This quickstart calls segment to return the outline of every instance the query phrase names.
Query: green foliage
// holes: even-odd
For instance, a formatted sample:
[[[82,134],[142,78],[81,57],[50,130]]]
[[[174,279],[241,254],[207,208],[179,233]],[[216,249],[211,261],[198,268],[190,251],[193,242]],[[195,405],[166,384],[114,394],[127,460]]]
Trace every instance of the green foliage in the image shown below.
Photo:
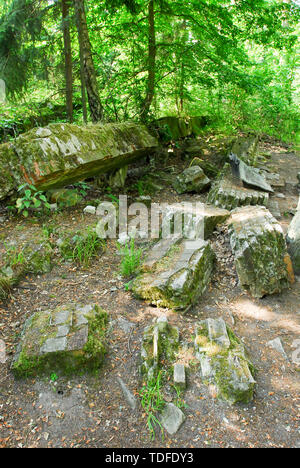
[[[82,197],[86,197],[87,194],[91,187],[90,186],[90,185],[84,182],[79,182],[75,184],[74,183],[74,187],[77,191]]]
[[[142,249],[135,247],[135,242],[134,238],[131,238],[129,245],[127,244],[123,247],[117,244],[117,247],[122,257],[121,265],[120,268],[120,272],[122,276],[127,277],[131,276],[136,273],[141,263],[142,253],[143,253]]]
[[[5,246],[6,248],[6,264],[12,268],[13,267],[18,265],[22,265],[26,263],[26,260],[23,249],[19,249],[15,246]]]
[[[30,214],[38,214],[40,210],[40,212],[45,213],[49,212],[50,208],[50,204],[48,202],[46,197],[42,191],[38,191],[34,186],[26,183],[18,188],[18,192],[20,193],[21,197],[18,198],[16,202],[16,207],[19,213],[26,217]]]
[[[70,260],[77,263],[83,267],[88,268],[93,258],[97,256],[98,252],[104,248],[105,244],[103,240],[99,239],[96,233],[93,229],[89,228],[86,232],[78,232],[74,235],[67,236],[59,247],[61,254],[65,260]]]
[[[155,89],[148,119],[165,115],[209,115],[213,129],[230,133],[251,128],[291,141],[299,140],[299,39],[299,6],[295,1],[261,0],[246,1],[192,0],[188,1],[154,0],[155,14],[155,64],[153,68]],[[53,102],[62,104],[65,92],[63,55],[64,56],[60,2],[41,2],[37,0],[11,0],[0,6],[0,78],[5,80],[10,102],[0,106],[0,138],[8,139],[33,126],[66,119],[66,114],[50,108]],[[149,20],[146,1],[138,0],[86,0],[87,23],[105,116],[108,122],[139,118],[148,87],[149,55]],[[80,61],[73,6],[71,1],[70,15],[73,67],[75,122],[82,123],[82,111],[80,87]],[[164,137],[168,139],[169,128],[165,128]],[[47,99],[47,106],[37,105]],[[26,114],[18,111],[22,107]]]
[[[162,439],[164,436],[164,431],[162,426],[157,416],[157,413],[162,411],[165,405],[165,402],[162,393],[162,387],[161,383],[162,375],[160,371],[156,378],[147,381],[143,386],[139,393],[141,399],[141,403],[142,407],[146,414],[147,422],[147,426],[149,430],[152,441],[155,439],[155,429],[158,424],[162,434]]]

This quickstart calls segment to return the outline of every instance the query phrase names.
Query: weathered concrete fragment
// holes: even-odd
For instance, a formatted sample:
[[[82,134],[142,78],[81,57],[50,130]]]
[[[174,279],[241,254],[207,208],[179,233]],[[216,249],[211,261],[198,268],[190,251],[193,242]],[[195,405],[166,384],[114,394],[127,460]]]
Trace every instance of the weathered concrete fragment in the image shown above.
[[[185,241],[179,238],[174,237],[170,239],[164,239],[156,244],[150,252],[142,268],[143,272],[135,279],[132,285],[132,291],[137,297],[141,298],[154,305],[180,310],[185,309],[196,302],[204,293],[210,281],[212,272],[214,267],[215,255],[208,243],[202,240],[190,241]]]
[[[267,205],[269,200],[269,194],[265,192],[254,191],[254,190],[239,186],[230,178],[225,177],[224,179],[220,179],[216,181],[213,185],[209,193],[208,198],[208,202],[213,204],[224,209],[231,210],[241,206],[254,205]]]
[[[184,390],[186,387],[186,377],[185,368],[184,364],[179,363],[175,363],[173,369],[173,373],[174,385],[178,388],[182,390]]]
[[[141,373],[147,377],[150,381],[154,378],[156,378],[163,362],[166,364],[171,365],[174,360],[179,347],[179,332],[178,328],[171,326],[165,316],[162,320],[159,318],[154,325],[146,327],[144,331],[141,352]]]
[[[23,377],[57,371],[64,374],[97,369],[101,366],[106,349],[105,344],[105,335],[108,318],[107,313],[95,304],[89,305],[70,304],[51,310],[35,313],[26,321],[17,353],[12,364],[12,370],[17,377]]]
[[[216,178],[219,174],[219,170],[217,166],[208,161],[202,159],[198,157],[194,157],[190,164],[190,167],[194,166],[198,166],[204,171],[205,175],[209,178]]]
[[[4,300],[9,296],[11,288],[12,288],[18,284],[26,274],[44,274],[51,271],[51,262],[52,248],[48,242],[35,243],[33,240],[31,244],[27,243],[20,249],[16,247],[10,247],[10,250],[5,257],[1,259],[0,270],[0,300]]]
[[[16,138],[13,143],[0,146],[0,172],[4,177],[0,186],[0,199],[5,197],[13,189],[26,182],[31,183],[41,190],[62,187],[69,184],[98,174],[110,172],[125,166],[154,151],[158,144],[157,140],[153,137],[143,125],[127,122],[128,123],[80,126],[68,124],[52,124],[45,128],[36,128]]]
[[[230,217],[230,212],[212,205],[204,204],[199,202],[193,203],[183,203],[172,204],[167,206],[163,213],[162,224],[162,234],[164,238],[170,233],[182,234],[185,239],[207,239],[210,237],[217,225],[224,223]]]
[[[217,319],[208,318],[197,325],[195,343],[196,355],[200,362],[202,374],[205,383],[215,385],[217,390],[217,396],[231,404],[240,403],[249,403],[253,398],[255,383],[253,366],[246,354],[245,348],[241,342],[234,334],[221,318]]]
[[[247,186],[262,190],[270,193],[274,192],[272,188],[265,178],[260,172],[259,170],[246,164],[233,153],[230,155],[230,159],[232,170],[233,176],[239,178]]]
[[[201,193],[210,186],[211,182],[209,178],[205,174],[201,167],[197,166],[191,166],[183,171],[182,173],[178,175],[174,181],[173,186],[179,195],[181,194],[189,192]]]
[[[287,256],[288,258],[287,248],[283,232],[281,227],[276,220],[266,208],[262,207],[245,207],[234,210],[229,221],[230,225],[231,246],[235,257],[235,264],[241,287],[250,292],[252,296],[260,298],[268,294],[273,294],[280,293],[289,286],[289,278]]]
[[[178,431],[185,420],[186,419],[184,414],[181,410],[181,409],[176,406],[172,403],[168,403],[163,410],[162,415],[161,413],[160,421],[165,430],[169,433],[167,434],[173,435],[178,432]]]
[[[300,198],[299,201],[297,211],[293,219],[288,231],[287,236],[288,250],[292,260],[295,273],[298,275],[300,274]]]
[[[17,156],[10,145],[7,143],[0,145],[0,200],[11,194],[16,187],[16,183],[14,177],[14,169],[18,164],[18,160]]]

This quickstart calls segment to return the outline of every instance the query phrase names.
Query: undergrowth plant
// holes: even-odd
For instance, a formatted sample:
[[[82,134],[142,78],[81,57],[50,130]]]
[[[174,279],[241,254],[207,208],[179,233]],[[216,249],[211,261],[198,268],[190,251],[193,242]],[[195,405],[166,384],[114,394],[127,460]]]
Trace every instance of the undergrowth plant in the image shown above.
[[[158,426],[160,429],[162,434],[162,438],[164,438],[164,431],[162,425],[157,416],[157,413],[159,413],[164,409],[165,403],[162,393],[162,387],[161,383],[162,375],[160,371],[157,376],[152,379],[148,380],[143,386],[139,393],[141,399],[141,403],[142,407],[145,412],[147,420],[147,426],[150,432],[151,439],[154,440],[155,438],[155,428]]]
[[[98,237],[95,231],[90,228],[87,232],[83,233],[83,234],[79,232],[71,237],[65,239],[60,247],[60,251],[65,260],[70,260],[78,263],[86,268],[89,266],[93,258],[96,256],[100,249],[103,249],[105,245],[104,241]]]
[[[18,189],[20,196],[17,200],[15,206],[19,214],[27,218],[31,214],[36,214],[40,212],[45,213],[49,213],[50,209],[50,205],[48,202],[46,197],[42,191],[38,191],[33,185],[27,183],[20,186]]]
[[[26,263],[26,259],[24,253],[22,249],[18,249],[16,246],[12,246],[8,247],[5,244],[6,250],[6,254],[7,264],[11,267],[18,265],[21,265]]]
[[[117,247],[122,257],[120,268],[120,272],[122,276],[127,277],[131,276],[136,273],[141,263],[142,254],[143,252],[141,248],[136,248],[134,238],[131,238],[129,245],[127,243],[123,248],[117,243]]]

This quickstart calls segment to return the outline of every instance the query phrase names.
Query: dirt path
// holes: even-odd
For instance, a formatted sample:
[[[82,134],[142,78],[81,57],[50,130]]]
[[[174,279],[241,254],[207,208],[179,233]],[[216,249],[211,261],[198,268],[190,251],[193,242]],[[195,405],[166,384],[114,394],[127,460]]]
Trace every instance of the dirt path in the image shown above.
[[[299,279],[285,294],[254,300],[242,292],[238,285],[226,229],[222,227],[213,237],[212,241],[218,257],[218,267],[209,290],[193,310],[184,317],[170,311],[151,307],[135,299],[124,289],[124,281],[118,276],[119,260],[114,243],[109,243],[106,252],[96,260],[88,271],[66,263],[56,265],[50,274],[38,277],[27,277],[14,292],[11,300],[5,305],[0,306],[0,338],[5,342],[8,352],[8,361],[0,366],[0,447],[233,447],[300,447],[300,430],[299,367],[291,361],[295,343],[300,337],[300,297]],[[215,399],[210,389],[202,384],[199,369],[191,368],[188,374],[188,388],[184,396],[186,421],[178,433],[171,439],[167,434],[163,441],[158,430],[154,442],[150,439],[142,409],[131,410],[124,397],[117,379],[121,377],[131,391],[136,394],[140,384],[138,370],[141,334],[145,326],[162,314],[166,314],[171,323],[178,326],[183,340],[192,345],[196,320],[211,317],[222,317],[246,345],[257,371],[257,391],[252,405],[231,407]],[[75,300],[82,303],[97,302],[110,313],[113,321],[109,338],[110,348],[103,368],[97,377],[82,375],[70,379],[60,378],[53,384],[49,377],[16,382],[9,369],[10,363],[24,320],[36,310],[51,308]],[[274,197],[278,203],[282,215],[279,220],[285,230],[292,218],[290,211],[297,207],[298,193],[294,187],[300,167],[300,157],[277,146],[265,145],[264,150],[272,151],[273,155],[269,165],[277,168],[289,184],[279,191],[285,198]],[[38,228],[28,222],[24,224],[8,221],[0,229],[0,234],[7,239],[17,235],[26,235],[27,229]],[[57,216],[55,222],[74,227],[78,227],[87,222],[79,208]],[[268,341],[281,338],[287,358],[267,346]],[[161,201],[175,201],[178,197],[168,188],[156,197]]]

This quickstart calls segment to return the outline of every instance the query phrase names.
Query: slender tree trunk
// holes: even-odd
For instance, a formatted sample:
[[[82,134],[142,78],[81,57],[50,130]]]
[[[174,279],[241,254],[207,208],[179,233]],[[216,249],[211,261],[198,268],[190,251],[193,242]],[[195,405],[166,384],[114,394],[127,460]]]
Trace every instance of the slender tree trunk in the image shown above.
[[[86,18],[84,3],[84,0],[74,0],[75,8],[78,19],[78,37],[80,46],[82,50],[84,69],[84,79],[92,121],[97,122],[103,120],[103,109],[99,94],[94,63],[93,61]]]
[[[155,17],[154,8],[154,0],[149,0],[148,11],[149,36],[148,55],[148,73],[147,92],[146,97],[143,103],[141,111],[141,120],[143,121],[147,120],[147,119],[151,106],[155,93],[156,62],[156,54],[157,50],[156,43]]]
[[[73,86],[72,65],[71,42],[70,32],[69,9],[70,7],[69,0],[62,0],[62,20],[63,30],[64,44],[65,66],[65,73],[66,95],[66,101],[67,117],[69,122],[72,123],[73,121]]]
[[[82,31],[80,17],[78,8],[75,8],[75,13],[77,30],[78,34],[79,51],[80,65],[80,72],[81,94],[81,99],[82,105],[83,119],[84,123],[87,123],[88,118],[87,117],[87,108],[86,89],[85,80],[84,61],[83,48],[82,43],[83,45],[82,36]]]

